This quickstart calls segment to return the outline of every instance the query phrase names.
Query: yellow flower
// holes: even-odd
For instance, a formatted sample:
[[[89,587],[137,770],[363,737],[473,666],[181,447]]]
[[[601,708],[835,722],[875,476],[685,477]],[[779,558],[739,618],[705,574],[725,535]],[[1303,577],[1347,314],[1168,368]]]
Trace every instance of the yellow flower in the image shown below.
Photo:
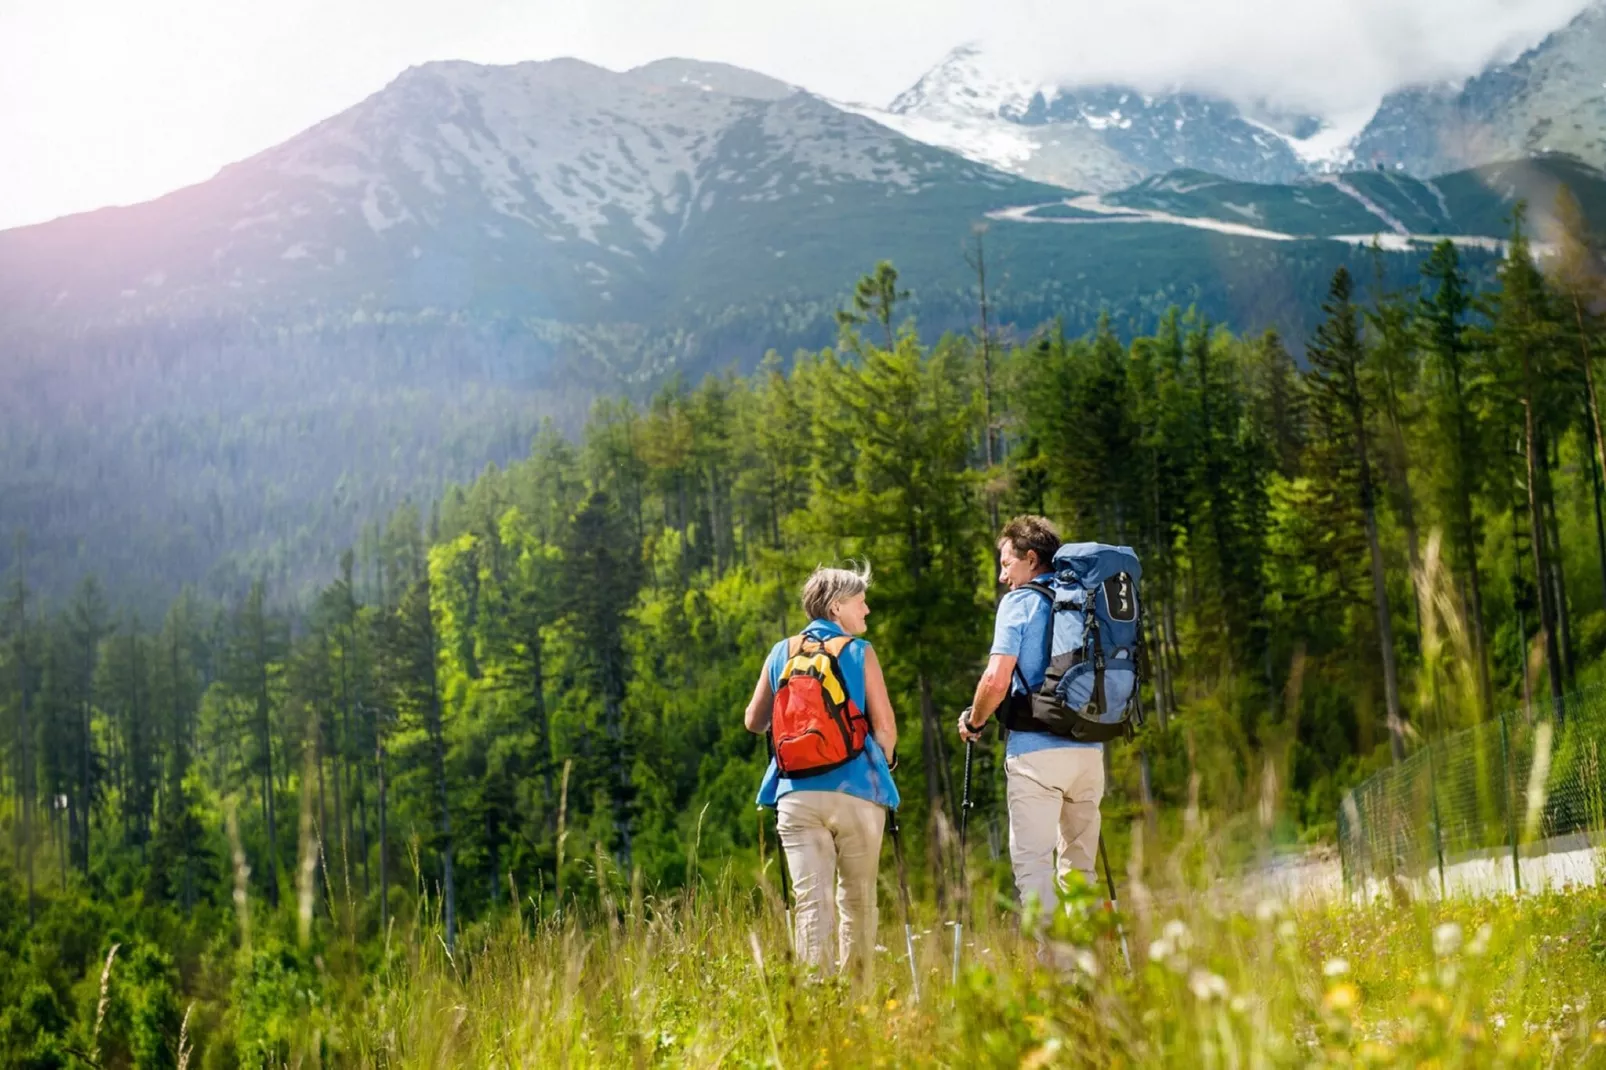
[[[1323,1007],[1326,1011],[1348,1013],[1358,1006],[1360,998],[1358,990],[1355,985],[1346,982],[1336,985],[1328,991],[1323,1001]]]

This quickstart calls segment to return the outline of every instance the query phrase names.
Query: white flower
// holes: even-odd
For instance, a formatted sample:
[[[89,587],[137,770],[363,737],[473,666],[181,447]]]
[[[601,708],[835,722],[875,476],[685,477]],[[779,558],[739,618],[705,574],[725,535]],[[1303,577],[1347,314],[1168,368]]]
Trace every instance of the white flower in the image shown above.
[[[1460,948],[1462,944],[1463,932],[1461,926],[1454,922],[1445,922],[1435,928],[1433,934],[1433,945],[1436,956],[1445,957],[1455,954]]]
[[[1257,903],[1255,910],[1256,919],[1263,924],[1269,924],[1280,912],[1280,905],[1277,901],[1270,899],[1264,899]]]
[[[1292,941],[1297,934],[1297,927],[1291,919],[1285,919],[1278,924],[1277,932],[1278,936],[1285,941]]]
[[[1196,969],[1189,976],[1188,985],[1197,999],[1204,1001],[1227,997],[1229,991],[1225,979],[1209,971]]]
[[[1084,949],[1077,949],[1073,956],[1073,962],[1077,970],[1091,978],[1098,978],[1100,970],[1098,959],[1091,951]]]
[[[1477,931],[1467,946],[1467,954],[1474,957],[1480,957],[1487,952],[1489,942],[1492,936],[1492,926],[1486,922]]]
[[[1162,935],[1180,949],[1184,950],[1191,946],[1191,936],[1187,926],[1180,920],[1174,919],[1167,922],[1162,931]]]
[[[1350,970],[1349,963],[1344,958],[1334,958],[1325,963],[1323,969],[1324,977],[1335,978],[1346,975]]]
[[[1148,949],[1148,956],[1150,961],[1162,961],[1170,958],[1173,952],[1172,944],[1162,936],[1162,937],[1151,942]]]

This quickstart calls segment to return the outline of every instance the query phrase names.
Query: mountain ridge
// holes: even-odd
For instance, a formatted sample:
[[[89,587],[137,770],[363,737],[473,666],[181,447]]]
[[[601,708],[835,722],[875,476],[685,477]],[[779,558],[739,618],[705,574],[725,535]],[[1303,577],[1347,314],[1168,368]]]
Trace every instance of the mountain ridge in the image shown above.
[[[1509,63],[1498,63],[1458,84],[1397,88],[1367,113],[1320,117],[1264,101],[1236,102],[1223,95],[1181,85],[1160,93],[1122,84],[1035,81],[1010,72],[1007,58],[988,55],[974,43],[958,46],[887,106],[845,105],[901,132],[1022,176],[1075,189],[1107,193],[1168,170],[1199,168],[1241,181],[1274,182],[1361,166],[1391,166],[1419,178],[1544,151],[1569,152],[1600,168],[1606,162],[1606,0],[1598,0]]]
[[[1247,332],[1274,326],[1298,349],[1336,266],[1371,278],[1371,253],[1341,235],[1387,225],[1330,196],[1333,215],[1268,237],[1207,223],[1257,213],[1311,212],[1303,186],[1196,189],[1194,202],[1135,204],[1135,225],[1042,225],[1075,213],[1068,190],[966,160],[807,93],[684,60],[631,73],[577,63],[486,68],[454,62],[411,69],[368,100],[199,184],[152,201],[0,233],[0,499],[32,529],[30,574],[54,589],[91,569],[163,582],[204,576],[215,591],[294,559],[326,576],[365,518],[523,453],[544,417],[575,433],[595,397],[622,393],[640,400],[668,380],[754,366],[768,351],[818,350],[837,339],[835,315],[859,274],[890,258],[912,296],[901,307],[927,339],[975,327],[975,277],[965,259],[985,237],[993,325],[1017,339],[1056,319],[1074,335],[1105,317],[1124,336],[1148,328],[1173,305]],[[1473,175],[1442,228],[1489,234],[1528,178],[1562,166],[1549,160],[1523,165],[1497,183]],[[1410,285],[1424,250],[1404,239],[1383,257],[1390,286]],[[1488,276],[1493,248],[1468,245],[1464,261],[1475,278]],[[1377,191],[1396,219],[1409,214]]]

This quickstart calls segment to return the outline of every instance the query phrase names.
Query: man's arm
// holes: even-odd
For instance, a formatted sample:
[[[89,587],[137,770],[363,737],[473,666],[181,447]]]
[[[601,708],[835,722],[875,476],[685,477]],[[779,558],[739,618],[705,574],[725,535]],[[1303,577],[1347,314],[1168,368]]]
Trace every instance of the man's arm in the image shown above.
[[[994,714],[1008,695],[1017,660],[1016,656],[1001,654],[992,654],[985,670],[978,682],[971,707],[968,713],[968,726],[966,714],[960,714],[960,735],[968,741],[979,737],[980,731]]]

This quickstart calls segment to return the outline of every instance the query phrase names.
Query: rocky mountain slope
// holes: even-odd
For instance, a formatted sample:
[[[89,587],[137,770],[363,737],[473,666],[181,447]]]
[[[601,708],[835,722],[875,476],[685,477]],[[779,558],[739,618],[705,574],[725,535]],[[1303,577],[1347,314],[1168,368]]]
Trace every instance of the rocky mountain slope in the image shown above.
[[[855,110],[909,136],[1025,177],[1078,190],[1108,192],[1170,170],[1196,169],[1246,182],[1289,182],[1306,175],[1384,166],[1420,178],[1543,152],[1570,153],[1598,167],[1606,167],[1606,0],[1598,0],[1575,19],[1511,63],[1490,69],[1464,85],[1409,87],[1386,96],[1372,116],[1321,117],[1245,107],[1219,96],[1187,90],[1151,94],[1126,85],[1048,85],[1014,75],[1010,59],[969,45],[956,49],[886,108],[855,106]]]
[[[1594,3],[1569,24],[1509,64],[1497,66],[1459,86],[1415,86],[1390,95],[1352,146],[1356,162],[1401,168],[1412,174],[1427,175],[1543,152],[1567,152],[1599,167],[1606,166],[1606,3]]]
[[[0,233],[0,498],[31,534],[30,575],[55,592],[92,570],[161,594],[203,576],[220,593],[263,571],[283,584],[326,578],[362,523],[408,495],[427,502],[447,483],[524,452],[543,417],[577,429],[598,394],[634,393],[834,339],[834,313],[859,274],[890,258],[913,295],[905,307],[927,339],[975,324],[974,278],[964,259],[984,225],[995,323],[1019,336],[1055,318],[1079,333],[1108,311],[1119,331],[1145,330],[1170,305],[1188,306],[1243,331],[1276,325],[1297,345],[1310,328],[1325,282],[1341,262],[1370,275],[1369,255],[1354,236],[1394,229],[1352,193],[1321,186],[1234,186],[1214,176],[1170,175],[1099,203],[1098,225],[1062,225],[1088,210],[1066,202],[1067,191],[970,160],[757,74],[709,64],[673,60],[621,74],[566,60],[498,68],[446,62],[409,70],[383,91],[289,141],[159,200]],[[1420,221],[1364,175],[1355,186],[1409,228],[1495,238],[1508,199],[1534,187],[1525,181],[1468,180],[1466,206],[1440,181],[1448,207],[1438,219],[1429,187],[1399,194],[1423,205]],[[1420,253],[1403,237],[1387,265],[1395,284],[1410,282]],[[1485,272],[1493,249],[1468,244],[1468,264]],[[277,573],[292,559],[318,576]]]

